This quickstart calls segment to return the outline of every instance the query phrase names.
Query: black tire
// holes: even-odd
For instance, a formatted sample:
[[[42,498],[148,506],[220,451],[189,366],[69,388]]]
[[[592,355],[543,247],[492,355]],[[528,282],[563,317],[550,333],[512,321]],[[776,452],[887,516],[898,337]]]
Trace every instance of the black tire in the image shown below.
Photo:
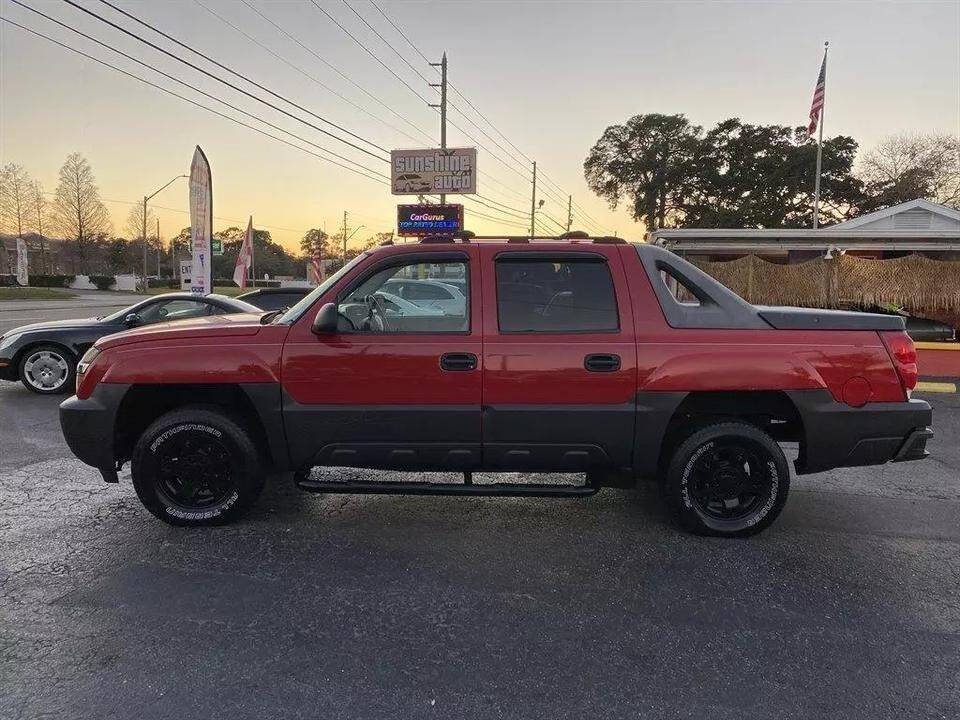
[[[242,516],[255,502],[263,488],[263,479],[260,454],[250,436],[239,421],[221,412],[202,408],[184,408],[169,412],[153,422],[141,436],[134,448],[131,467],[134,488],[143,505],[156,517],[172,525],[192,527],[227,524]]]
[[[770,525],[780,513],[786,501],[789,490],[790,478],[788,463],[779,445],[767,434],[755,426],[746,423],[731,421],[708,426],[694,432],[677,446],[670,460],[664,481],[664,497],[679,524],[685,529],[695,534],[729,537],[747,537],[758,533]]]
[[[49,344],[32,347],[23,352],[18,363],[18,375],[23,385],[32,392],[44,395],[61,394],[75,391],[76,367],[77,361],[72,353],[61,346]]]

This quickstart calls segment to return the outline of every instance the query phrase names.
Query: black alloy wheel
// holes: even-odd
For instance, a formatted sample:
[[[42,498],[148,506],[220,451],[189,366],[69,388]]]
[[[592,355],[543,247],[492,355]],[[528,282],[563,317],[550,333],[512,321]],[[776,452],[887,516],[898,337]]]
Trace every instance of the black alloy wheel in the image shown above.
[[[790,477],[788,464],[780,447],[770,436],[755,426],[737,420],[707,426],[689,435],[676,449],[670,461],[665,478],[664,496],[678,522],[687,530],[697,534],[731,537],[746,537],[760,532],[775,520],[785,504],[789,489]]]

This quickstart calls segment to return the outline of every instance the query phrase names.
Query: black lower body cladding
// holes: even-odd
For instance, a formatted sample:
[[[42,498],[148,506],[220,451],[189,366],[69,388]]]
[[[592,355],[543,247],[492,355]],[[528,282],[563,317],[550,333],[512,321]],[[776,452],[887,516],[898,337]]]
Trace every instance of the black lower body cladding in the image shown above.
[[[74,395],[60,404],[60,419],[63,435],[72,452],[83,462],[102,471],[113,473],[115,469],[114,445],[116,417],[122,399],[130,386],[126,384],[99,383],[89,398],[81,399]]]
[[[924,444],[933,434],[929,427],[932,421],[932,410],[927,402],[916,399],[906,402],[870,403],[858,409],[835,401],[828,390],[787,391],[798,411],[803,424],[805,442],[801,443],[802,452],[795,465],[798,474],[814,473],[834,468],[883,464],[888,462],[921,459],[927,456]]]

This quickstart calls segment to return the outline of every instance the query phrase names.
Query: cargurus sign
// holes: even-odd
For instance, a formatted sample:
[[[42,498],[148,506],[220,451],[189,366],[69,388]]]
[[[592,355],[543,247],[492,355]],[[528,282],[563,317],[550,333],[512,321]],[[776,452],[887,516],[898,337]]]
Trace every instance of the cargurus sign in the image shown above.
[[[454,194],[473,194],[477,192],[476,148],[449,148],[442,149],[395,150],[391,152],[392,175],[391,179],[392,193],[396,195],[449,193]]]

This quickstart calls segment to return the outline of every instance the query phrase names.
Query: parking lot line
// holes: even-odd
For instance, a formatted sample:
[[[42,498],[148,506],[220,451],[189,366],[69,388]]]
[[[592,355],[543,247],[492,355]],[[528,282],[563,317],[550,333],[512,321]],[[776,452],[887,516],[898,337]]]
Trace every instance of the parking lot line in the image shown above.
[[[921,392],[944,393],[957,393],[957,386],[955,383],[945,382],[919,381],[914,390]]]

